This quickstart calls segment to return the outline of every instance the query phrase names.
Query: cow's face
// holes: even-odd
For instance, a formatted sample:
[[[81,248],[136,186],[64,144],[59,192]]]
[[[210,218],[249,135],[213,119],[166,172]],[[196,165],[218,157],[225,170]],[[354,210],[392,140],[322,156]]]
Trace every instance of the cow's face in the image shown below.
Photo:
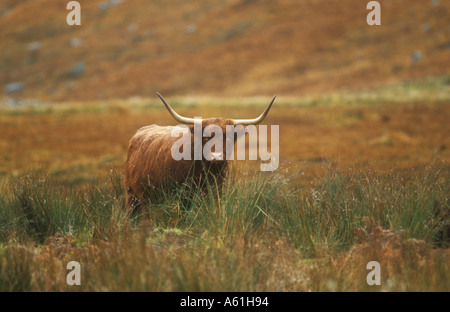
[[[189,125],[192,137],[194,143],[194,135],[199,135],[199,139],[202,143],[202,150],[207,155],[203,154],[203,160],[214,162],[225,162],[227,158],[226,153],[226,148],[227,144],[233,144],[236,140],[235,135],[233,142],[228,142],[226,133],[227,129],[227,126],[231,126],[235,125],[234,121],[230,119],[222,118],[211,118],[207,119],[203,119],[201,127],[201,133],[197,131],[197,134],[195,131],[195,125]],[[219,139],[222,145],[217,144]],[[228,140],[232,140],[229,137]],[[193,147],[194,149],[194,144],[193,142]],[[209,154],[207,153],[212,152]]]

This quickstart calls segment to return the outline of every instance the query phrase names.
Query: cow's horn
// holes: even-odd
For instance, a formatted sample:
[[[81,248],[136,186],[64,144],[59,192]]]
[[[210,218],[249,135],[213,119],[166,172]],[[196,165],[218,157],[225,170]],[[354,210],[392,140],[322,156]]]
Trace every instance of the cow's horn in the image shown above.
[[[164,104],[170,113],[174,118],[176,120],[181,123],[188,124],[194,124],[194,120],[195,119],[191,118],[184,117],[175,112],[170,106],[158,92],[157,94]]]
[[[272,100],[268,106],[265,110],[259,117],[252,119],[233,119],[233,121],[235,124],[246,125],[256,125],[260,123],[264,120],[268,113],[276,97],[275,95]]]

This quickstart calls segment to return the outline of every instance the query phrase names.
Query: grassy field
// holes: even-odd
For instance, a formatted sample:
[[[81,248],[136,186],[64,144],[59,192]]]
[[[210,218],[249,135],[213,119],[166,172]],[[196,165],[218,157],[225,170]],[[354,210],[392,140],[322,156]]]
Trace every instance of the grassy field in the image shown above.
[[[450,291],[449,255],[450,133],[449,77],[442,76],[364,93],[339,93],[307,98],[279,97],[264,123],[280,125],[280,168],[273,172],[257,172],[258,161],[235,161],[221,195],[212,182],[208,195],[196,193],[186,201],[182,191],[166,194],[162,202],[150,210],[150,218],[131,218],[124,209],[123,168],[128,140],[139,127],[154,123],[162,125],[175,124],[159,101],[136,98],[130,100],[0,108],[0,171],[1,177],[0,208],[0,291]],[[271,98],[222,99],[181,97],[167,99],[180,114],[200,116],[252,117],[259,114]],[[81,286],[68,286],[66,264],[70,261],[80,261],[82,271]],[[366,264],[377,260],[381,266],[381,286],[368,286]]]
[[[0,218],[0,290],[5,291],[449,291],[448,249],[450,174],[448,164],[439,163],[420,170],[409,169],[407,179],[402,171],[385,174],[355,170],[340,171],[329,167],[327,175],[306,190],[295,185],[287,174],[273,173],[267,175],[243,169],[233,171],[220,197],[213,184],[208,195],[196,194],[181,205],[182,191],[166,195],[164,201],[150,211],[151,219],[130,219],[123,209],[124,199],[121,176],[113,171],[108,182],[97,181],[80,188],[64,186],[42,172],[31,172],[10,180],[0,199],[2,207]],[[65,265],[72,260],[80,262],[82,269],[82,286],[67,286]],[[382,286],[367,286],[367,262],[376,260],[381,264]]]

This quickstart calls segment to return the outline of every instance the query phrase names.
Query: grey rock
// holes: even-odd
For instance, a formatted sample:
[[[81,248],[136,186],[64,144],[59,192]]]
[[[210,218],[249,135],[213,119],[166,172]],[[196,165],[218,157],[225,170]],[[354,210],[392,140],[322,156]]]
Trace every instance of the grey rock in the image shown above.
[[[84,63],[85,62],[78,62],[71,68],[70,75],[73,77],[77,77],[83,75],[85,71],[86,67]]]
[[[5,86],[5,90],[7,94],[11,94],[20,92],[24,90],[25,88],[25,84],[22,82],[13,82],[11,83],[10,83]]]

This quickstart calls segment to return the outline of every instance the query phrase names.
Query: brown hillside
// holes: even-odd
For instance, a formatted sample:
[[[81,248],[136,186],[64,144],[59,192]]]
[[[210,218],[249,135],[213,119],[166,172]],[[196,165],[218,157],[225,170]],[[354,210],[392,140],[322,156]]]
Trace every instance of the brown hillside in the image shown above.
[[[407,80],[448,73],[450,53],[449,1],[425,0],[417,1],[399,0],[381,0],[381,26],[368,26],[366,22],[366,1],[358,0],[296,0],[262,1],[241,0],[195,1],[96,0],[80,1],[82,10],[82,26],[68,26],[66,22],[66,0],[2,0],[0,7],[0,97],[8,96],[6,86],[13,82],[21,82],[26,87],[13,96],[55,101],[70,100],[87,100],[137,96],[153,96],[156,90],[166,95],[217,95],[234,96],[286,94],[303,95],[334,91],[374,88],[401,80]]]

